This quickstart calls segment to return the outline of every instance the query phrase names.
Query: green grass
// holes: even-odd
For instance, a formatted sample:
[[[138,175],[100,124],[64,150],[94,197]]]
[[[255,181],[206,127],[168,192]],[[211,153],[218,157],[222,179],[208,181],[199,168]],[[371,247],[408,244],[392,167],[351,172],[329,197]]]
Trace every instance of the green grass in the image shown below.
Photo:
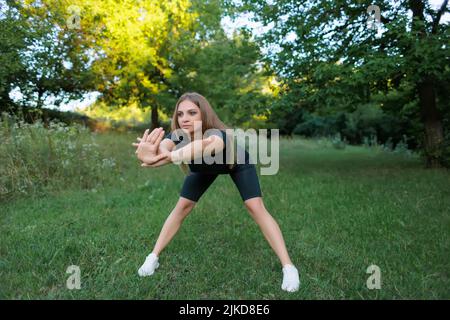
[[[445,170],[425,170],[417,157],[383,152],[374,149],[348,146],[342,151],[320,141],[298,139],[281,141],[279,174],[272,176],[259,176],[266,207],[280,225],[292,260],[299,267],[302,284],[298,292],[288,293],[281,290],[282,271],[278,259],[245,209],[235,186],[228,175],[221,175],[205,194],[173,240],[160,256],[160,267],[152,277],[139,278],[136,271],[153,247],[163,223],[177,201],[183,178],[181,170],[173,165],[155,169],[140,168],[131,145],[136,135],[110,134],[97,135],[96,139],[105,157],[114,157],[118,169],[114,171],[106,171],[112,182],[97,188],[79,189],[76,184],[35,195],[24,195],[1,204],[0,249],[0,299],[420,299],[450,299],[450,173]],[[382,290],[368,290],[366,269],[373,263],[381,268]],[[66,268],[77,264],[81,270],[81,290],[68,290]]]

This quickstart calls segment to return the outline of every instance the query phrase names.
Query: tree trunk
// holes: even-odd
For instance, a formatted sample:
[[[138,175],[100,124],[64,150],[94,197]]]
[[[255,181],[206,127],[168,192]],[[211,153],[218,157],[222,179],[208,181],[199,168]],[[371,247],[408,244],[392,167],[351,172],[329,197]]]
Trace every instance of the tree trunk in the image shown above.
[[[421,118],[425,129],[423,142],[423,146],[425,153],[427,168],[438,168],[443,166],[441,157],[442,153],[443,132],[442,117],[439,112],[436,105],[436,97],[434,87],[434,82],[432,77],[428,75],[423,75],[416,85],[417,90],[419,97],[419,101],[421,113]],[[409,6],[413,13],[413,19],[412,30],[418,32],[419,41],[423,41],[427,36],[426,23],[424,15],[425,5],[422,0],[409,0]],[[439,23],[440,15],[435,19],[434,23]],[[433,34],[437,32],[437,26],[432,29]],[[422,22],[422,24],[415,23],[415,18]],[[447,4],[446,0],[443,5],[444,9]],[[421,60],[416,62],[420,64]]]
[[[422,120],[425,129],[424,136],[424,147],[426,159],[426,168],[438,168],[442,166],[441,161],[441,156],[442,152],[441,145],[444,139],[443,134],[442,118],[436,105],[436,99],[432,79],[427,79],[417,85]]]
[[[151,109],[151,130],[155,129],[155,128],[159,127],[158,112],[158,108],[156,104],[152,104]]]
[[[39,109],[41,109],[43,105],[43,101],[42,99],[44,91],[43,90],[39,88],[38,90],[38,94],[36,106]]]

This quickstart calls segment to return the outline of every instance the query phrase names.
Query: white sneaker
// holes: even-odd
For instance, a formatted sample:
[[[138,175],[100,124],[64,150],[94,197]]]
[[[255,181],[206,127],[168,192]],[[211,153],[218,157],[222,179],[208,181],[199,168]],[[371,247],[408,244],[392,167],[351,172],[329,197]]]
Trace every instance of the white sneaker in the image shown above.
[[[143,277],[145,276],[149,276],[153,275],[154,271],[159,267],[158,257],[154,253],[150,253],[146,258],[146,259],[143,265],[139,268],[138,272],[139,276]]]
[[[289,292],[294,292],[298,290],[299,288],[300,283],[299,276],[297,268],[293,265],[288,264],[283,267],[283,278],[282,289]]]

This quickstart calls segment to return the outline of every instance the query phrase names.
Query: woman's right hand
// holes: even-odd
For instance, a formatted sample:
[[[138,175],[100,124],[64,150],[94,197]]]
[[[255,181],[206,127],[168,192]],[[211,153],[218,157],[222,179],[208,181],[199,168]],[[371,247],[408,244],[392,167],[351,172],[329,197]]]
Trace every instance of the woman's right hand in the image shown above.
[[[143,167],[149,167],[154,168],[165,165],[172,162],[171,159],[171,153],[169,152],[165,152],[161,154],[162,158],[155,162],[150,164],[148,163],[143,162],[141,165]]]
[[[156,162],[165,157],[166,155],[162,154],[158,155],[157,153],[159,148],[159,145],[164,136],[164,130],[161,128],[155,128],[149,135],[149,129],[146,130],[142,138],[138,138],[139,143],[132,143],[133,146],[137,147],[136,153],[139,160],[145,163],[151,164]]]

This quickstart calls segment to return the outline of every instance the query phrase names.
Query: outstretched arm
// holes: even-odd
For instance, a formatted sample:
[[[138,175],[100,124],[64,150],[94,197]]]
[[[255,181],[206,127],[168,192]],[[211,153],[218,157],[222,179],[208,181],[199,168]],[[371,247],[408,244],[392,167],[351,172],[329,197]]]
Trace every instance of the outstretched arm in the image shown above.
[[[165,152],[165,157],[153,163],[142,163],[141,167],[151,167],[153,168],[165,165],[171,163],[179,164],[183,162],[187,162],[191,160],[201,156],[203,154],[202,150],[208,150],[212,151],[217,152],[224,148],[224,144],[222,140],[216,136],[212,136],[212,137],[205,139],[192,142],[180,149],[170,152]]]
[[[192,160],[202,157],[204,151],[209,151],[213,150],[217,153],[225,147],[223,140],[217,136],[213,135],[206,139],[196,140],[177,150],[170,152],[170,161],[174,163],[179,164],[183,162],[189,162]]]
[[[164,131],[160,129],[156,129],[148,136],[148,129],[141,140],[139,137],[140,144],[134,143],[133,145],[137,146],[138,158],[143,162],[142,167],[158,167],[169,163],[173,163],[177,164],[189,162],[194,159],[200,158],[205,151],[209,151],[209,155],[213,151],[216,153],[221,151],[225,146],[223,140],[214,135],[208,138],[194,141],[179,149],[172,151],[174,149],[175,145],[173,141],[169,139],[165,139],[161,141]]]

